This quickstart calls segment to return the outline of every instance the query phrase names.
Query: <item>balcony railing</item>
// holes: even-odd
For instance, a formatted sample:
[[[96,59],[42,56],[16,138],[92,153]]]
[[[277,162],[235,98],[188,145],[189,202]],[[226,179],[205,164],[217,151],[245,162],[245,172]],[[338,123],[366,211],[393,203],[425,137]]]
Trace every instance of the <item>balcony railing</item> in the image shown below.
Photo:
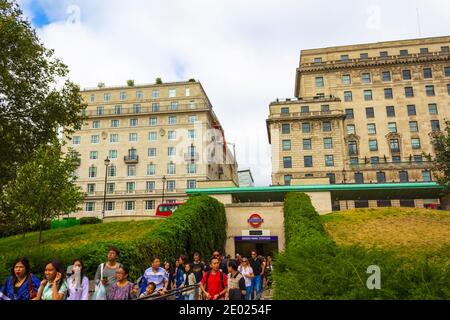
[[[295,118],[302,119],[323,118],[340,117],[344,117],[346,113],[342,110],[331,110],[329,111],[321,111],[301,112],[281,113],[275,114],[271,114],[269,118],[270,119],[288,119]]]
[[[200,157],[198,152],[188,152],[190,153],[185,153],[184,156],[185,161],[198,161]]]
[[[380,170],[413,169],[430,169],[432,166],[432,162],[427,161],[423,161],[391,162],[386,162],[382,161],[375,164],[369,163],[350,164],[350,168],[356,170],[362,170],[367,169]]]
[[[148,190],[135,190],[131,191],[123,190],[118,190],[111,193],[112,192],[107,192],[106,197],[107,195],[107,202],[109,197],[129,195],[153,195],[162,196],[163,190],[161,189],[150,189]],[[184,193],[186,189],[174,188],[176,189],[165,189],[164,192],[165,194]],[[87,194],[88,197],[103,197],[105,192],[101,191],[95,191],[97,192]]]
[[[131,107],[122,107],[118,113],[114,106],[105,106],[104,110],[100,113],[97,112],[97,110],[90,110],[85,112],[85,115],[89,117],[99,117],[127,115],[136,114],[152,114],[165,113],[169,112],[172,113],[190,111],[208,110],[212,109],[205,104],[195,103],[197,104],[180,104],[175,108],[169,105],[162,105],[157,108],[150,106],[142,106],[138,109]]]
[[[139,156],[137,155],[133,155],[131,156],[124,156],[124,159],[125,163],[130,164],[135,164],[139,162]]]

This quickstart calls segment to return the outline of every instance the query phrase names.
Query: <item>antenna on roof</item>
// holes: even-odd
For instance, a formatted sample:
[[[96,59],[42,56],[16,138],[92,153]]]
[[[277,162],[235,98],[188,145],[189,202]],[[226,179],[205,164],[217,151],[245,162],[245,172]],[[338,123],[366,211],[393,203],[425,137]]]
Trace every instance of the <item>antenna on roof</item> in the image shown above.
[[[417,21],[418,27],[419,37],[422,37],[421,26],[420,19],[420,15],[419,8],[416,8],[417,16]]]

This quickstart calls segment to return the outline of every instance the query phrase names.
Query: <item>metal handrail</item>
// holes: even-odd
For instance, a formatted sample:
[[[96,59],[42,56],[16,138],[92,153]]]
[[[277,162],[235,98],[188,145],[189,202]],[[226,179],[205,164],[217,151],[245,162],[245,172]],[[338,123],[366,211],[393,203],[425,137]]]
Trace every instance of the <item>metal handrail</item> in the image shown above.
[[[147,297],[142,297],[134,299],[132,300],[158,300],[165,299],[172,296],[175,296],[184,292],[195,290],[197,287],[198,289],[200,285],[199,283],[197,284],[181,288],[177,288],[167,291],[167,293],[163,295],[159,295],[158,293],[155,293]]]

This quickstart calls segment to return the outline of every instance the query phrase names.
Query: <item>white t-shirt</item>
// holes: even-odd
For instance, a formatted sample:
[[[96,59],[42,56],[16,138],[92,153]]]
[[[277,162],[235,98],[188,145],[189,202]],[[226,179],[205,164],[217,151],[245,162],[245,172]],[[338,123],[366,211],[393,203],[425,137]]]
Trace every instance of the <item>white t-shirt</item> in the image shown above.
[[[252,267],[248,266],[249,267],[243,267],[242,265],[238,267],[238,271],[244,276],[245,282],[246,287],[252,286],[251,285],[251,281],[253,279],[248,277],[253,271]]]

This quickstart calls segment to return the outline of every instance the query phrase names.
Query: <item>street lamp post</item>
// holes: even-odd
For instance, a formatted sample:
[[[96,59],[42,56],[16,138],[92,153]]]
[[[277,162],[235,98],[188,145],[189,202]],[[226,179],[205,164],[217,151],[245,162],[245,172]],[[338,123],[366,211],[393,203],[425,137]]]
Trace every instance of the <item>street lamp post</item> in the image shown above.
[[[162,197],[162,203],[164,204],[165,186],[166,179],[165,174],[162,178],[163,186],[162,192],[163,190]]]
[[[104,219],[105,215],[106,203],[106,199],[107,185],[108,167],[109,166],[111,161],[110,161],[109,157],[107,157],[104,162],[106,168],[105,172],[105,176],[104,193],[103,206],[102,215],[102,219]]]

